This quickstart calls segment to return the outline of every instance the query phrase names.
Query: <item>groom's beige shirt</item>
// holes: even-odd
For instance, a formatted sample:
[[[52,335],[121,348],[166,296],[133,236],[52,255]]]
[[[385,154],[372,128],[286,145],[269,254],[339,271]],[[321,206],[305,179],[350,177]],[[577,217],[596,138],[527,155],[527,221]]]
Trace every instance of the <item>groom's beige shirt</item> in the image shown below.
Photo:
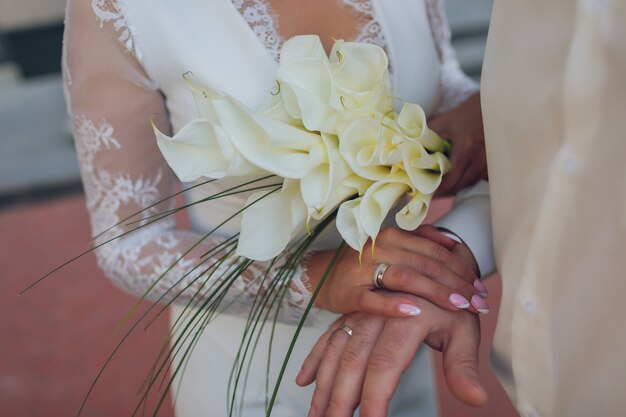
[[[484,66],[482,90],[490,179],[494,241],[498,267],[503,281],[503,296],[493,353],[493,366],[523,416],[626,417],[626,0],[535,0],[513,1],[495,0]]]

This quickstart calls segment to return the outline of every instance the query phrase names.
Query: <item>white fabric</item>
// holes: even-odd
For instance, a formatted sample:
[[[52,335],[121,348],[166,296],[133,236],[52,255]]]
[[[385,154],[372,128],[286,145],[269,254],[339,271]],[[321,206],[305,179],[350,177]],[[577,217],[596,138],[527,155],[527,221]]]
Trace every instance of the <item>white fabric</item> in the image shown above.
[[[565,417],[622,417],[626,409],[626,334],[623,321],[626,261],[626,150],[624,109],[626,104],[626,3],[622,0],[557,0],[549,1],[494,1],[483,69],[482,103],[490,181],[494,242],[498,267],[502,280],[502,298],[492,351],[492,367],[522,416]]]
[[[246,1],[228,0],[136,0],[127,2],[110,0],[74,1],[68,3],[64,57],[64,74],[68,103],[73,119],[83,178],[94,234],[104,233],[96,241],[101,242],[130,229],[125,225],[110,227],[138,210],[156,203],[175,191],[176,180],[157,149],[150,121],[151,115],[162,132],[176,131],[196,115],[193,99],[181,75],[190,70],[197,80],[231,95],[252,108],[275,86],[276,59],[273,51],[279,39],[273,39],[268,25],[254,29],[255,15],[244,20]],[[237,219],[226,224],[220,235],[198,242],[204,233],[241,207],[246,198],[246,194],[220,199],[218,204],[205,204],[189,209],[194,231],[179,230],[172,219],[161,220],[105,245],[97,252],[99,265],[118,286],[139,296],[150,290],[148,298],[155,300],[173,286],[166,299],[181,292],[177,302],[184,305],[195,296],[220,281],[219,277],[235,265],[234,259],[217,266],[212,277],[191,270],[201,261],[201,255],[238,231]],[[401,99],[420,103],[431,114],[462,100],[475,91],[475,86],[466,78],[462,84],[448,83],[448,78],[461,79],[451,48],[441,0],[418,1],[406,0],[364,2],[344,0],[364,16],[360,21],[371,30],[370,38],[384,43],[394,69],[394,94]],[[267,291],[269,279],[262,283],[264,265],[250,267],[233,285],[223,302],[230,306],[228,314],[215,320],[200,340],[190,369],[206,369],[223,382],[232,360],[214,349],[227,334],[237,339],[246,321],[232,316],[247,315],[252,298],[258,293]],[[178,416],[222,415],[225,387],[209,386],[206,379],[186,377],[177,406]],[[279,321],[289,323],[297,321],[311,296],[302,280],[302,269],[298,267],[281,304]],[[232,179],[195,189],[186,196],[190,202],[242,182]],[[425,390],[423,415],[435,414],[434,393],[428,382]],[[306,330],[299,345],[310,347],[323,329],[323,325]],[[289,397],[290,407],[307,405],[310,391],[298,390],[299,394]],[[340,239],[335,232],[319,238],[318,246],[335,247]],[[276,337],[274,343],[285,348],[294,327],[284,326],[287,330]],[[164,202],[145,212],[141,217],[145,218],[172,206]],[[202,400],[210,388],[220,400],[207,405]],[[157,278],[178,258],[178,264],[157,282]],[[329,323],[333,315],[320,314],[322,323]],[[238,345],[231,341],[226,349],[231,355]],[[286,385],[292,385],[293,374],[287,374]],[[215,258],[209,258],[206,265],[211,265]],[[295,356],[304,354],[304,346]],[[265,357],[261,348],[258,358]]]
[[[436,222],[437,227],[442,227],[451,231],[462,239],[472,252],[478,265],[481,277],[487,277],[496,270],[491,227],[491,215],[489,185],[487,181],[482,181],[474,186],[460,192],[456,197],[453,208],[444,216]]]

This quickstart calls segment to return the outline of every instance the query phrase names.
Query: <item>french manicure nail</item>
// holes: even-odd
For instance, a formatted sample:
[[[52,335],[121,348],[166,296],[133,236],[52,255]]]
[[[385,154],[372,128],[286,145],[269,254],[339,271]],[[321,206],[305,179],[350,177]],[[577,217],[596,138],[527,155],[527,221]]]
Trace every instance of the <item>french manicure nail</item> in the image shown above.
[[[471,303],[474,308],[479,312],[483,314],[486,314],[490,312],[490,309],[488,305],[482,297],[475,295],[471,297]]]
[[[488,291],[486,287],[479,279],[475,280],[473,284],[474,288],[478,291],[482,298],[487,298],[488,294]]]
[[[465,309],[469,307],[470,305],[469,301],[464,297],[461,295],[456,293],[452,293],[449,297],[449,299],[450,303],[456,307],[461,309]]]
[[[411,316],[416,316],[420,314],[421,314],[421,309],[414,305],[408,304],[400,304],[398,308],[399,312],[406,315]]]
[[[440,233],[449,238],[455,241],[460,244],[461,243],[463,243],[459,237],[452,233],[445,231],[440,231]]]

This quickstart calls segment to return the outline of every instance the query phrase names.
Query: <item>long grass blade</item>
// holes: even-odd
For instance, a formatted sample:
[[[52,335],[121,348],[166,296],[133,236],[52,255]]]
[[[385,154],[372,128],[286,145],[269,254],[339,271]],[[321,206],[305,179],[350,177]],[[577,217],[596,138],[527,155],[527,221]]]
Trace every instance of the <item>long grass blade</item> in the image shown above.
[[[270,417],[286,368],[294,348],[295,344],[305,322],[316,298],[327,277],[334,266],[345,246],[345,242],[342,242],[338,248],[325,271],[312,296],[297,327],[280,370],[270,402],[267,410],[266,417]]]

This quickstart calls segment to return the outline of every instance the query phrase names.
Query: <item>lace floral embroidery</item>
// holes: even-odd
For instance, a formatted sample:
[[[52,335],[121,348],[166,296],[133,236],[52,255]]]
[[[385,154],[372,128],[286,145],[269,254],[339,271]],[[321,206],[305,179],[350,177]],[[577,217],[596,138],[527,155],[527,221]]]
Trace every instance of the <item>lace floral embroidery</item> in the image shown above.
[[[120,239],[109,241],[97,250],[98,265],[113,282],[124,290],[140,296],[150,290],[149,298],[154,300],[167,293],[166,301],[178,295],[177,302],[186,303],[195,298],[198,302],[218,283],[222,282],[239,265],[239,257],[232,256],[220,261],[225,252],[219,251],[214,258],[201,261],[196,257],[184,257],[182,251],[188,249],[202,237],[191,232],[176,230],[173,219],[167,218],[138,229]],[[141,178],[133,180],[128,173],[113,173],[101,167],[101,157],[110,158],[112,154],[122,150],[122,146],[116,137],[114,127],[104,120],[97,124],[82,114],[74,118],[77,149],[81,167],[88,208],[90,212],[94,234],[103,233],[95,243],[102,243],[127,231],[123,225],[111,227],[121,221],[120,214],[134,211],[153,205],[163,197],[159,192],[159,186],[163,178],[160,169],[152,179]],[[266,294],[272,285],[272,279],[262,279],[267,276],[267,265],[263,263],[254,263],[230,284],[229,296],[223,300],[229,314],[247,315],[257,294]],[[287,289],[287,295],[283,301],[280,317],[284,322],[297,322],[312,296],[301,280],[303,273],[302,267],[298,266]],[[217,238],[203,240],[204,248],[214,247],[223,242]],[[269,278],[278,275],[280,267],[278,262],[269,272]],[[159,212],[156,208],[144,212],[144,219]],[[164,274],[163,278],[156,282],[157,278]],[[145,219],[141,224],[147,224]]]
[[[124,6],[122,2],[115,0],[92,0],[92,8],[95,14],[100,21],[100,27],[103,27],[104,23],[108,22],[112,22],[116,32],[118,32],[118,41],[122,43],[128,52],[132,52],[141,62],[142,56],[141,51],[131,29],[126,20]]]
[[[158,201],[159,195],[157,186],[161,180],[162,175],[161,171],[153,178],[147,180],[141,177],[137,180],[133,181],[128,174],[122,174],[114,175],[103,169],[96,169],[94,162],[97,155],[102,151],[121,150],[120,142],[113,136],[114,128],[104,120],[98,126],[83,115],[76,117],[75,131],[78,156],[81,162],[84,185],[89,210],[95,211],[93,227],[95,233],[99,233],[119,221],[115,214],[123,204],[133,203],[140,207],[146,207]],[[153,214],[149,211],[146,215]]]
[[[278,32],[279,19],[272,11],[266,0],[232,0],[234,5],[258,38],[263,43],[270,54],[277,60],[279,60],[280,51],[285,40],[281,38]],[[342,0],[343,4],[352,8],[360,24],[359,34],[354,41],[376,44],[384,48],[386,47],[386,41],[383,35],[380,24],[377,20],[370,0]]]
[[[431,31],[442,66],[440,79],[442,94],[442,99],[438,111],[442,112],[455,107],[463,102],[473,94],[478,91],[478,85],[465,74],[461,69],[454,50],[450,43],[451,39],[451,34],[444,10],[443,0],[425,0],[427,15],[431,27]]]
[[[233,0],[233,3],[260,41],[264,44],[266,48],[275,59],[278,60],[283,41],[278,34],[277,23],[278,19],[272,14],[268,5],[263,0]]]
[[[114,128],[104,120],[97,125],[82,114],[75,118],[76,146],[80,162],[88,208],[91,215],[92,227],[94,234],[105,232],[98,241],[99,243],[123,233],[124,229],[120,226],[109,228],[121,220],[118,216],[119,209],[132,203],[135,207],[147,207],[155,203],[160,199],[158,187],[163,175],[160,170],[154,178],[133,180],[129,174],[115,174],[97,166],[96,159],[103,152],[115,152],[122,148],[119,142],[114,136]],[[141,288],[147,289],[155,274],[159,274],[166,270],[182,254],[178,253],[167,253],[168,249],[175,247],[178,242],[173,236],[159,236],[160,232],[173,226],[171,220],[165,220],[145,229],[131,234],[128,239],[107,243],[98,249],[98,263],[101,269],[120,286],[128,290],[133,289],[138,282],[142,282]],[[173,274],[181,273],[191,267],[190,262],[182,261],[177,266]],[[150,244],[166,251],[155,251],[153,255],[146,255],[143,251]],[[144,216],[155,214],[155,210],[148,210]],[[133,276],[134,284],[125,280]]]
[[[386,48],[386,43],[381,26],[377,19],[370,0],[341,0],[344,4],[352,8],[361,22],[360,32],[355,41],[375,44],[381,46],[382,48]]]

